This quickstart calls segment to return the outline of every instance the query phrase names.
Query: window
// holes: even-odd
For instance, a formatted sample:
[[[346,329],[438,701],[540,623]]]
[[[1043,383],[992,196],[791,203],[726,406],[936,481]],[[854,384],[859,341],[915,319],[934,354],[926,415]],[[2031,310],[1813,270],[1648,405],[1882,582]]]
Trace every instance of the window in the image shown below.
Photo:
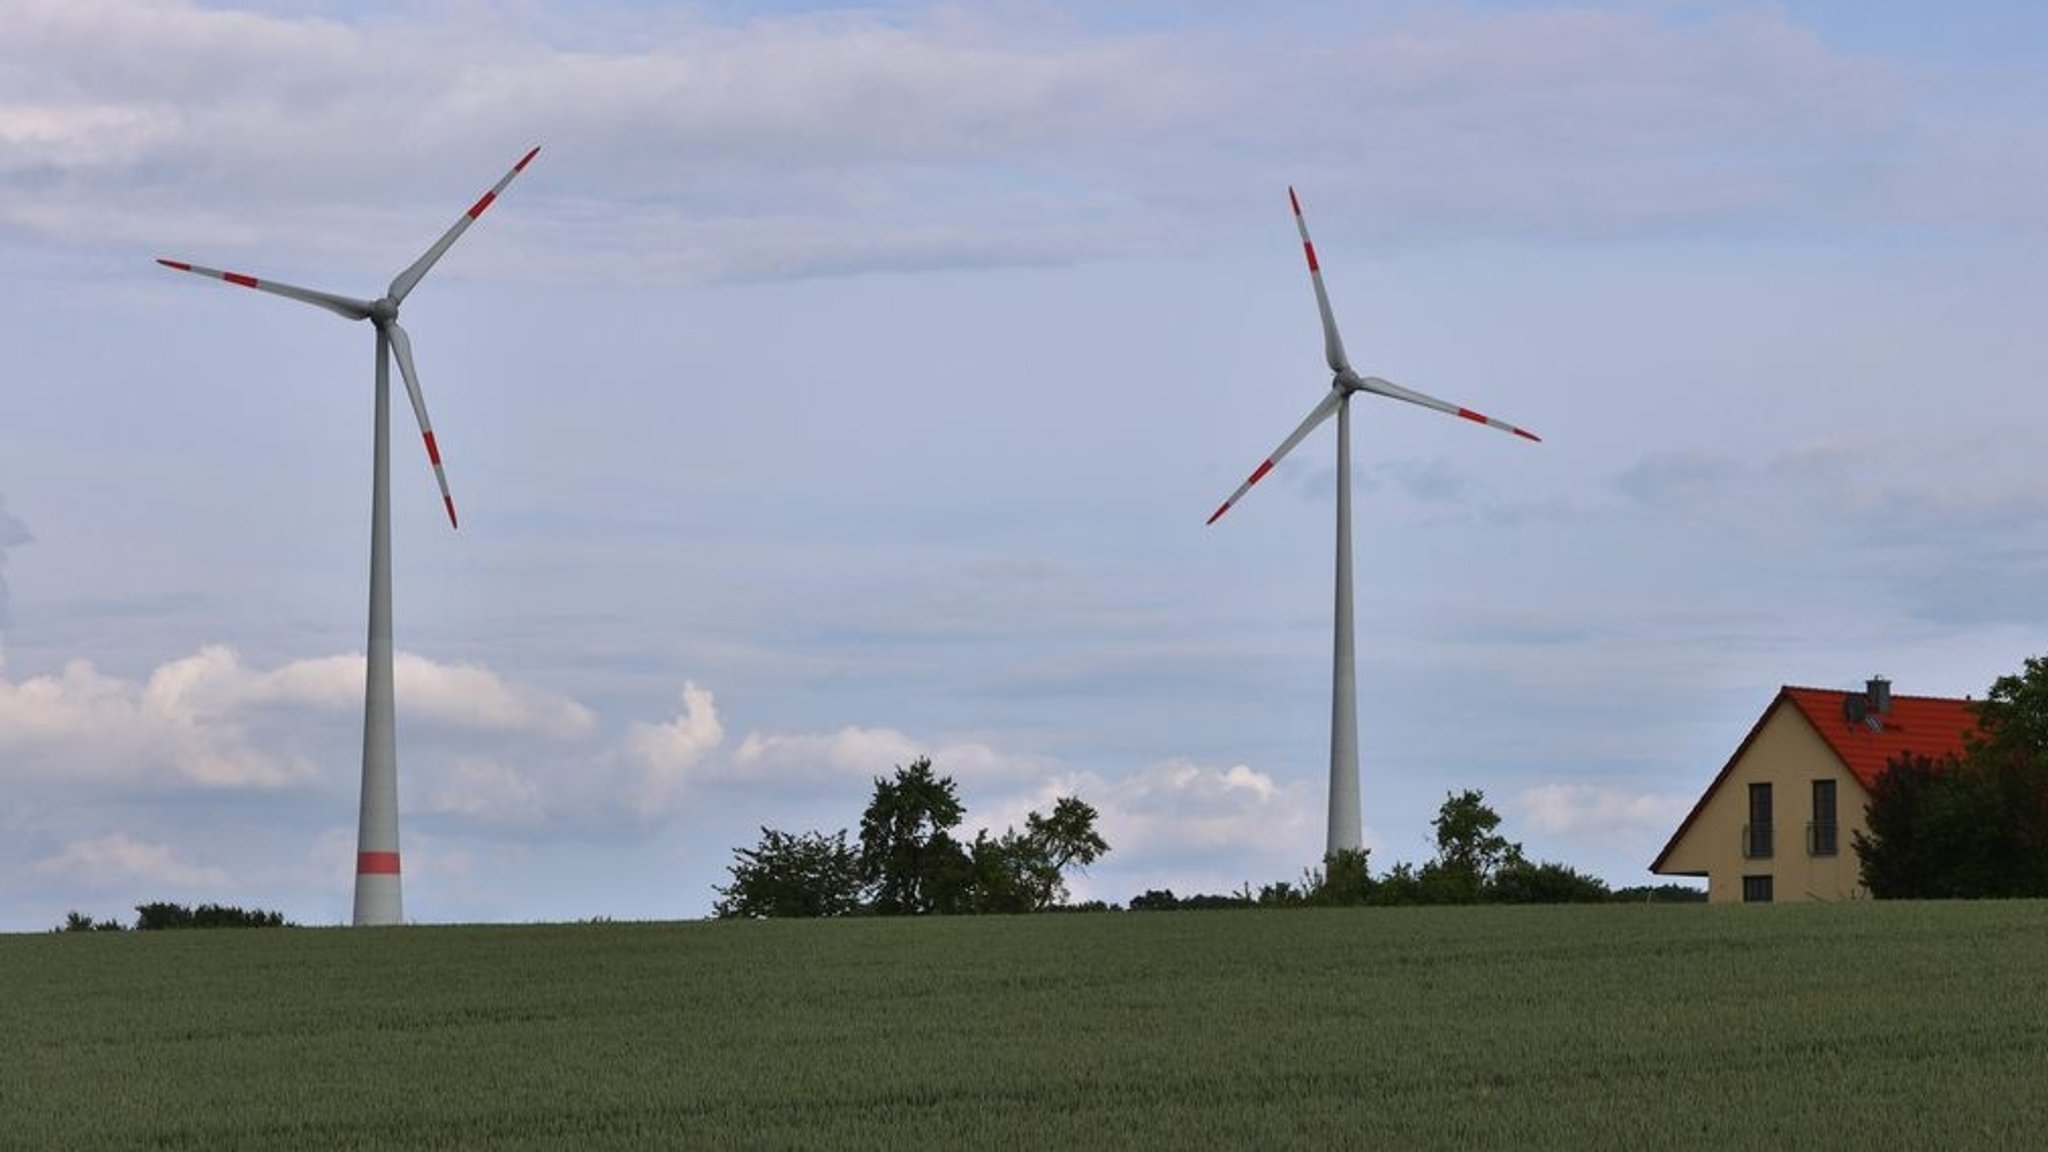
[[[1773,876],[1767,875],[1744,875],[1743,880],[1743,902],[1748,903],[1768,903],[1773,901]]]
[[[1817,857],[1838,855],[1839,842],[1837,816],[1837,785],[1834,779],[1817,779],[1812,781],[1812,819],[1809,825],[1808,846],[1809,854]]]
[[[1743,831],[1743,855],[1747,858],[1769,858],[1774,855],[1772,785],[1767,782],[1749,784],[1749,820]]]

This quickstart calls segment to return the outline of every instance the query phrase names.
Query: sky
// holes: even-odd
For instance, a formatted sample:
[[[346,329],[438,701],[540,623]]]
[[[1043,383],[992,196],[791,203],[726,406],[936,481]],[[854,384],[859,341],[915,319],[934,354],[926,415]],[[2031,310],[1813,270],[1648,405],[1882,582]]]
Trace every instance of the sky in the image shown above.
[[[1632,885],[1782,684],[1967,696],[2048,649],[2048,485],[2040,459],[2048,352],[2048,11],[2027,3],[1295,3],[360,3],[12,0],[0,66],[0,810],[0,931],[42,931],[71,911],[124,919],[144,900],[242,904],[325,925],[349,918],[360,759],[374,343],[368,325],[160,268],[164,256],[370,298],[532,145],[543,150],[407,301],[404,314],[463,525],[451,532],[402,401],[392,414],[397,681],[406,914],[418,922],[699,918],[758,832],[855,829],[875,779],[922,755],[957,782],[973,830],[1003,830],[1066,794],[1094,804],[1113,852],[1072,882],[1076,898],[1225,891],[1298,877],[1324,850],[1335,436],[1320,430],[1215,526],[1203,520],[1328,388],[1318,321],[1285,193],[1298,189],[1352,361],[1362,370],[1534,429],[1536,445],[1415,407],[1362,397],[1353,419],[1362,803],[1373,868],[1426,860],[1445,794],[1480,788],[1528,854]]]

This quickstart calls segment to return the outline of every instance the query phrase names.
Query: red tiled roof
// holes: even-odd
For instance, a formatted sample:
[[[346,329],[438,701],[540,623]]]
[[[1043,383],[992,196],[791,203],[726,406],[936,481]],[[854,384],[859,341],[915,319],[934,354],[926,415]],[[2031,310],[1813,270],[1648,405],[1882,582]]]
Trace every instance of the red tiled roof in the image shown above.
[[[1938,758],[1964,752],[1965,737],[1977,729],[1976,702],[1964,699],[1891,695],[1891,708],[1875,729],[1866,723],[1851,723],[1845,710],[1845,699],[1866,693],[1783,686],[1679,826],[1651,866],[1656,874],[1777,709],[1788,704],[1797,709],[1867,792],[1892,758],[1907,753]]]
[[[1978,728],[1973,700],[1892,695],[1889,714],[1869,713],[1869,721],[1882,723],[1877,729],[1866,723],[1852,723],[1844,711],[1845,697],[1861,697],[1864,693],[1790,687],[1781,689],[1868,792],[1891,760],[1906,753],[1938,758],[1963,753],[1966,736]]]

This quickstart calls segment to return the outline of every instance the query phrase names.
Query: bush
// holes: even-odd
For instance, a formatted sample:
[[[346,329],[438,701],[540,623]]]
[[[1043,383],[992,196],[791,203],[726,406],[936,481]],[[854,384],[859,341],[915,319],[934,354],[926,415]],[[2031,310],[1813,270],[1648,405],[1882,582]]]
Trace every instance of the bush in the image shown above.
[[[1600,879],[1582,874],[1563,864],[1547,862],[1538,864],[1518,860],[1500,869],[1489,884],[1484,898],[1489,902],[1511,904],[1603,903],[1608,901],[1610,894],[1606,883]]]

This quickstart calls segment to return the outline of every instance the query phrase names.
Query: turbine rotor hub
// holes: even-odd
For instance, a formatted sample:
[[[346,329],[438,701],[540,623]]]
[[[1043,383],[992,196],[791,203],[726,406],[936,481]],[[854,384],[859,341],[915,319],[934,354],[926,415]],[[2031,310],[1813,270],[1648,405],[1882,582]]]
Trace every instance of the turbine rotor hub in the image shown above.
[[[371,303],[369,308],[370,318],[380,325],[396,320],[398,313],[398,304],[388,295]]]

